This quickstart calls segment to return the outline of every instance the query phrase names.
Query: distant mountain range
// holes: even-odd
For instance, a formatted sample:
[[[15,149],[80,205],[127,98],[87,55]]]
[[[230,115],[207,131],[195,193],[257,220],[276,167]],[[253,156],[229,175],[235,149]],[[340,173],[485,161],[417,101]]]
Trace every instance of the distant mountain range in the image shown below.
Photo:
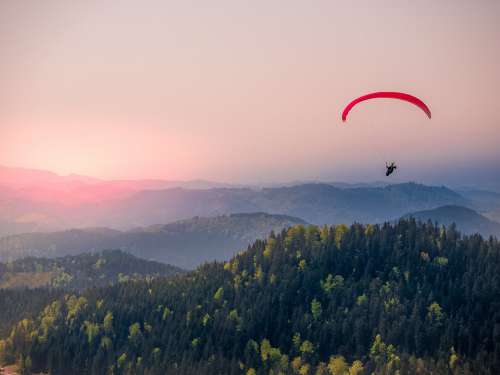
[[[183,181],[172,181],[155,179],[135,180],[103,180],[85,176],[75,175],[62,176],[48,171],[0,166],[0,236],[35,231],[49,231],[95,225],[92,221],[97,218],[91,214],[96,207],[102,207],[115,200],[122,200],[142,191],[176,188],[184,188],[193,190],[202,189],[237,187],[241,186],[203,180]],[[135,221],[133,225],[145,225]],[[106,220],[106,214],[102,219]]]
[[[460,194],[473,203],[473,207],[479,211],[485,216],[492,220],[500,222],[500,193],[496,192],[480,190],[463,189],[458,191]]]
[[[132,228],[186,219],[196,216],[206,217],[245,212],[263,212],[299,217],[311,223],[322,224],[361,222],[378,222],[395,219],[409,212],[431,209],[444,205],[456,205],[473,206],[471,200],[445,187],[436,187],[410,183],[384,186],[381,182],[370,184],[314,183],[264,188],[248,188],[203,181],[180,182],[155,180],[105,181],[79,176],[61,176],[48,172],[0,167],[0,236],[10,234],[35,231],[48,231],[99,226],[125,230]]]
[[[486,237],[491,235],[500,237],[500,223],[493,221],[471,209],[462,206],[448,205],[429,210],[415,212],[404,216],[404,218],[412,217],[421,221],[431,221],[443,225],[448,226],[455,222],[458,230],[465,234],[471,234],[478,233]]]
[[[58,201],[73,205],[83,203],[96,202],[117,197],[112,196],[117,193],[126,195],[135,191],[161,189],[180,187],[191,189],[202,189],[232,187],[244,187],[243,185],[223,183],[204,180],[190,180],[186,181],[153,179],[123,180],[106,180],[74,174],[63,176],[49,171],[32,169],[6,167],[0,165],[0,187],[11,190],[15,195],[33,200],[46,201]],[[54,193],[64,194],[61,196],[50,195]]]
[[[457,192],[467,199],[474,202],[477,208],[483,211],[487,211],[493,209],[500,209],[500,193],[490,191],[480,190],[457,190]]]
[[[196,217],[189,220],[175,222],[170,224],[136,228],[125,232],[103,228],[78,229],[49,233],[33,233],[8,236],[0,239],[0,261],[7,261],[30,256],[50,258],[106,249],[120,249],[146,259],[155,260],[185,268],[193,268],[205,261],[222,260],[228,259],[238,251],[243,250],[256,239],[265,237],[272,231],[281,231],[283,228],[298,224],[306,224],[303,220],[282,215],[272,215],[261,213],[237,214],[207,218]]]
[[[139,225],[146,225],[171,221],[193,215],[210,216],[241,212],[266,212],[272,214],[282,214],[302,218],[308,222],[317,224],[362,222],[367,223],[395,219],[408,212],[433,208],[449,204],[465,205],[468,201],[458,194],[444,187],[432,187],[411,183],[372,188],[339,188],[326,184],[312,184],[278,188],[266,188],[261,190],[241,189],[220,189],[198,190],[174,189],[140,192],[125,200],[110,202],[110,206],[93,209],[94,218],[92,222],[111,227],[118,227],[135,222]],[[105,222],[98,221],[105,218]]]
[[[14,261],[8,264],[0,263],[0,289],[49,287],[78,290],[83,290],[91,287],[106,286],[121,282],[133,280],[142,280],[148,278],[163,276],[172,276],[184,272],[180,268],[156,262],[144,260],[119,250],[108,250],[96,253],[85,253],[74,256],[67,256],[50,259],[29,257]]]

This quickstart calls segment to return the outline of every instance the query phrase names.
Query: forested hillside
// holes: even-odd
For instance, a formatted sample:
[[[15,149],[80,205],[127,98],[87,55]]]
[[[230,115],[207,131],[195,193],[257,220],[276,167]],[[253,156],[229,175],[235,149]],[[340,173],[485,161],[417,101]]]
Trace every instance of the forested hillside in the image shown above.
[[[0,261],[7,261],[29,256],[44,257],[53,257],[78,254],[82,252],[95,251],[106,249],[120,249],[145,259],[149,259],[192,269],[206,261],[227,260],[237,252],[244,249],[258,238],[264,238],[272,231],[281,231],[283,228],[298,224],[305,224],[303,220],[283,215],[271,215],[264,213],[241,213],[206,218],[198,217],[162,225],[136,228],[128,231],[120,231],[102,228],[76,229],[50,233],[28,233],[0,238]]]
[[[107,250],[97,253],[86,253],[74,256],[69,256],[52,259],[42,258],[25,258],[7,263],[0,263],[0,289],[13,288],[32,288],[45,287],[82,290],[91,287],[104,286],[119,282],[163,276],[170,276],[184,271],[176,267],[156,262],[144,260],[118,250]]]
[[[362,225],[327,227],[297,226],[261,241],[228,262],[208,264],[192,272],[172,278],[133,282],[88,291],[80,295],[67,295],[52,301],[36,319],[26,319],[18,323],[0,344],[0,360],[5,363],[19,361],[22,368],[59,374],[280,374],[500,374],[500,244],[495,240],[485,240],[477,235],[462,238],[452,226],[448,230],[429,224],[419,224],[413,220],[403,220],[393,225]]]
[[[49,301],[60,297],[65,293],[60,289],[36,288],[38,289],[0,289],[0,337],[6,337],[9,333],[12,326],[20,320],[26,318],[34,319],[42,311]]]

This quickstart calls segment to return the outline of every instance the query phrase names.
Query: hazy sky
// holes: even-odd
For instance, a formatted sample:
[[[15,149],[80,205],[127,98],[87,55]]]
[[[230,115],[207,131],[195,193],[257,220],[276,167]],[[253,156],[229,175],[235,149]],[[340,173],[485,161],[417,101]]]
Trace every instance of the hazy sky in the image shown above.
[[[487,180],[500,167],[500,94],[500,1],[443,0],[423,1],[222,1],[0,0],[0,164],[47,169],[62,173],[76,173],[108,178],[159,177],[169,179],[203,178],[239,182],[258,182],[302,179],[357,180],[382,179],[384,160],[394,160],[401,165],[397,179],[470,183],[479,177],[471,171],[480,164]],[[398,101],[373,101],[354,108],[346,125],[340,121],[340,111],[353,97],[378,90],[410,92],[428,103],[434,116],[431,121],[415,107]]]

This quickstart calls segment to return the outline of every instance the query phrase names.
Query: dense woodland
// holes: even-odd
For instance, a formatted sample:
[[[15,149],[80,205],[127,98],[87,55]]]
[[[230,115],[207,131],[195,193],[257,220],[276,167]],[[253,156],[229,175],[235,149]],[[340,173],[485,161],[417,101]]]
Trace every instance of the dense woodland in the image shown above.
[[[429,223],[420,224],[412,220],[403,220],[396,224],[320,227],[299,225],[256,243],[226,263],[207,264],[188,274],[145,281],[132,281],[48,300],[46,306],[37,317],[20,320],[0,343],[0,363],[19,363],[22,371],[41,371],[60,374],[299,374],[500,374],[500,244],[495,238],[485,239],[477,235],[462,238],[452,225],[447,230]]]
[[[182,272],[180,268],[152,261],[141,259],[119,250],[105,250],[100,252],[61,257],[52,259],[31,257],[21,259],[5,263],[0,263],[0,289],[17,288],[32,288],[43,287],[84,290],[91,287],[106,286],[115,283],[161,276],[170,276]]]
[[[59,298],[64,295],[63,291],[59,289],[49,289],[45,288],[29,289],[15,289],[14,290],[0,289],[0,338],[6,337],[10,332],[12,327],[20,320],[26,318],[31,319],[35,319],[43,310],[49,301]]]

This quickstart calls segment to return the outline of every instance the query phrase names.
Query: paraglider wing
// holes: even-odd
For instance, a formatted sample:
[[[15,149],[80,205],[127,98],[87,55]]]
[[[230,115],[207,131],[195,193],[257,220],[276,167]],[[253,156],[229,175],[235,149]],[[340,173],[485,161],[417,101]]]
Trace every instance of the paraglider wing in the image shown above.
[[[345,123],[348,114],[353,107],[359,103],[366,100],[378,98],[386,98],[397,99],[405,101],[415,105],[425,112],[428,117],[431,118],[431,113],[428,107],[423,101],[416,97],[409,94],[397,92],[374,92],[357,98],[348,104],[343,111],[342,115],[342,119]]]

